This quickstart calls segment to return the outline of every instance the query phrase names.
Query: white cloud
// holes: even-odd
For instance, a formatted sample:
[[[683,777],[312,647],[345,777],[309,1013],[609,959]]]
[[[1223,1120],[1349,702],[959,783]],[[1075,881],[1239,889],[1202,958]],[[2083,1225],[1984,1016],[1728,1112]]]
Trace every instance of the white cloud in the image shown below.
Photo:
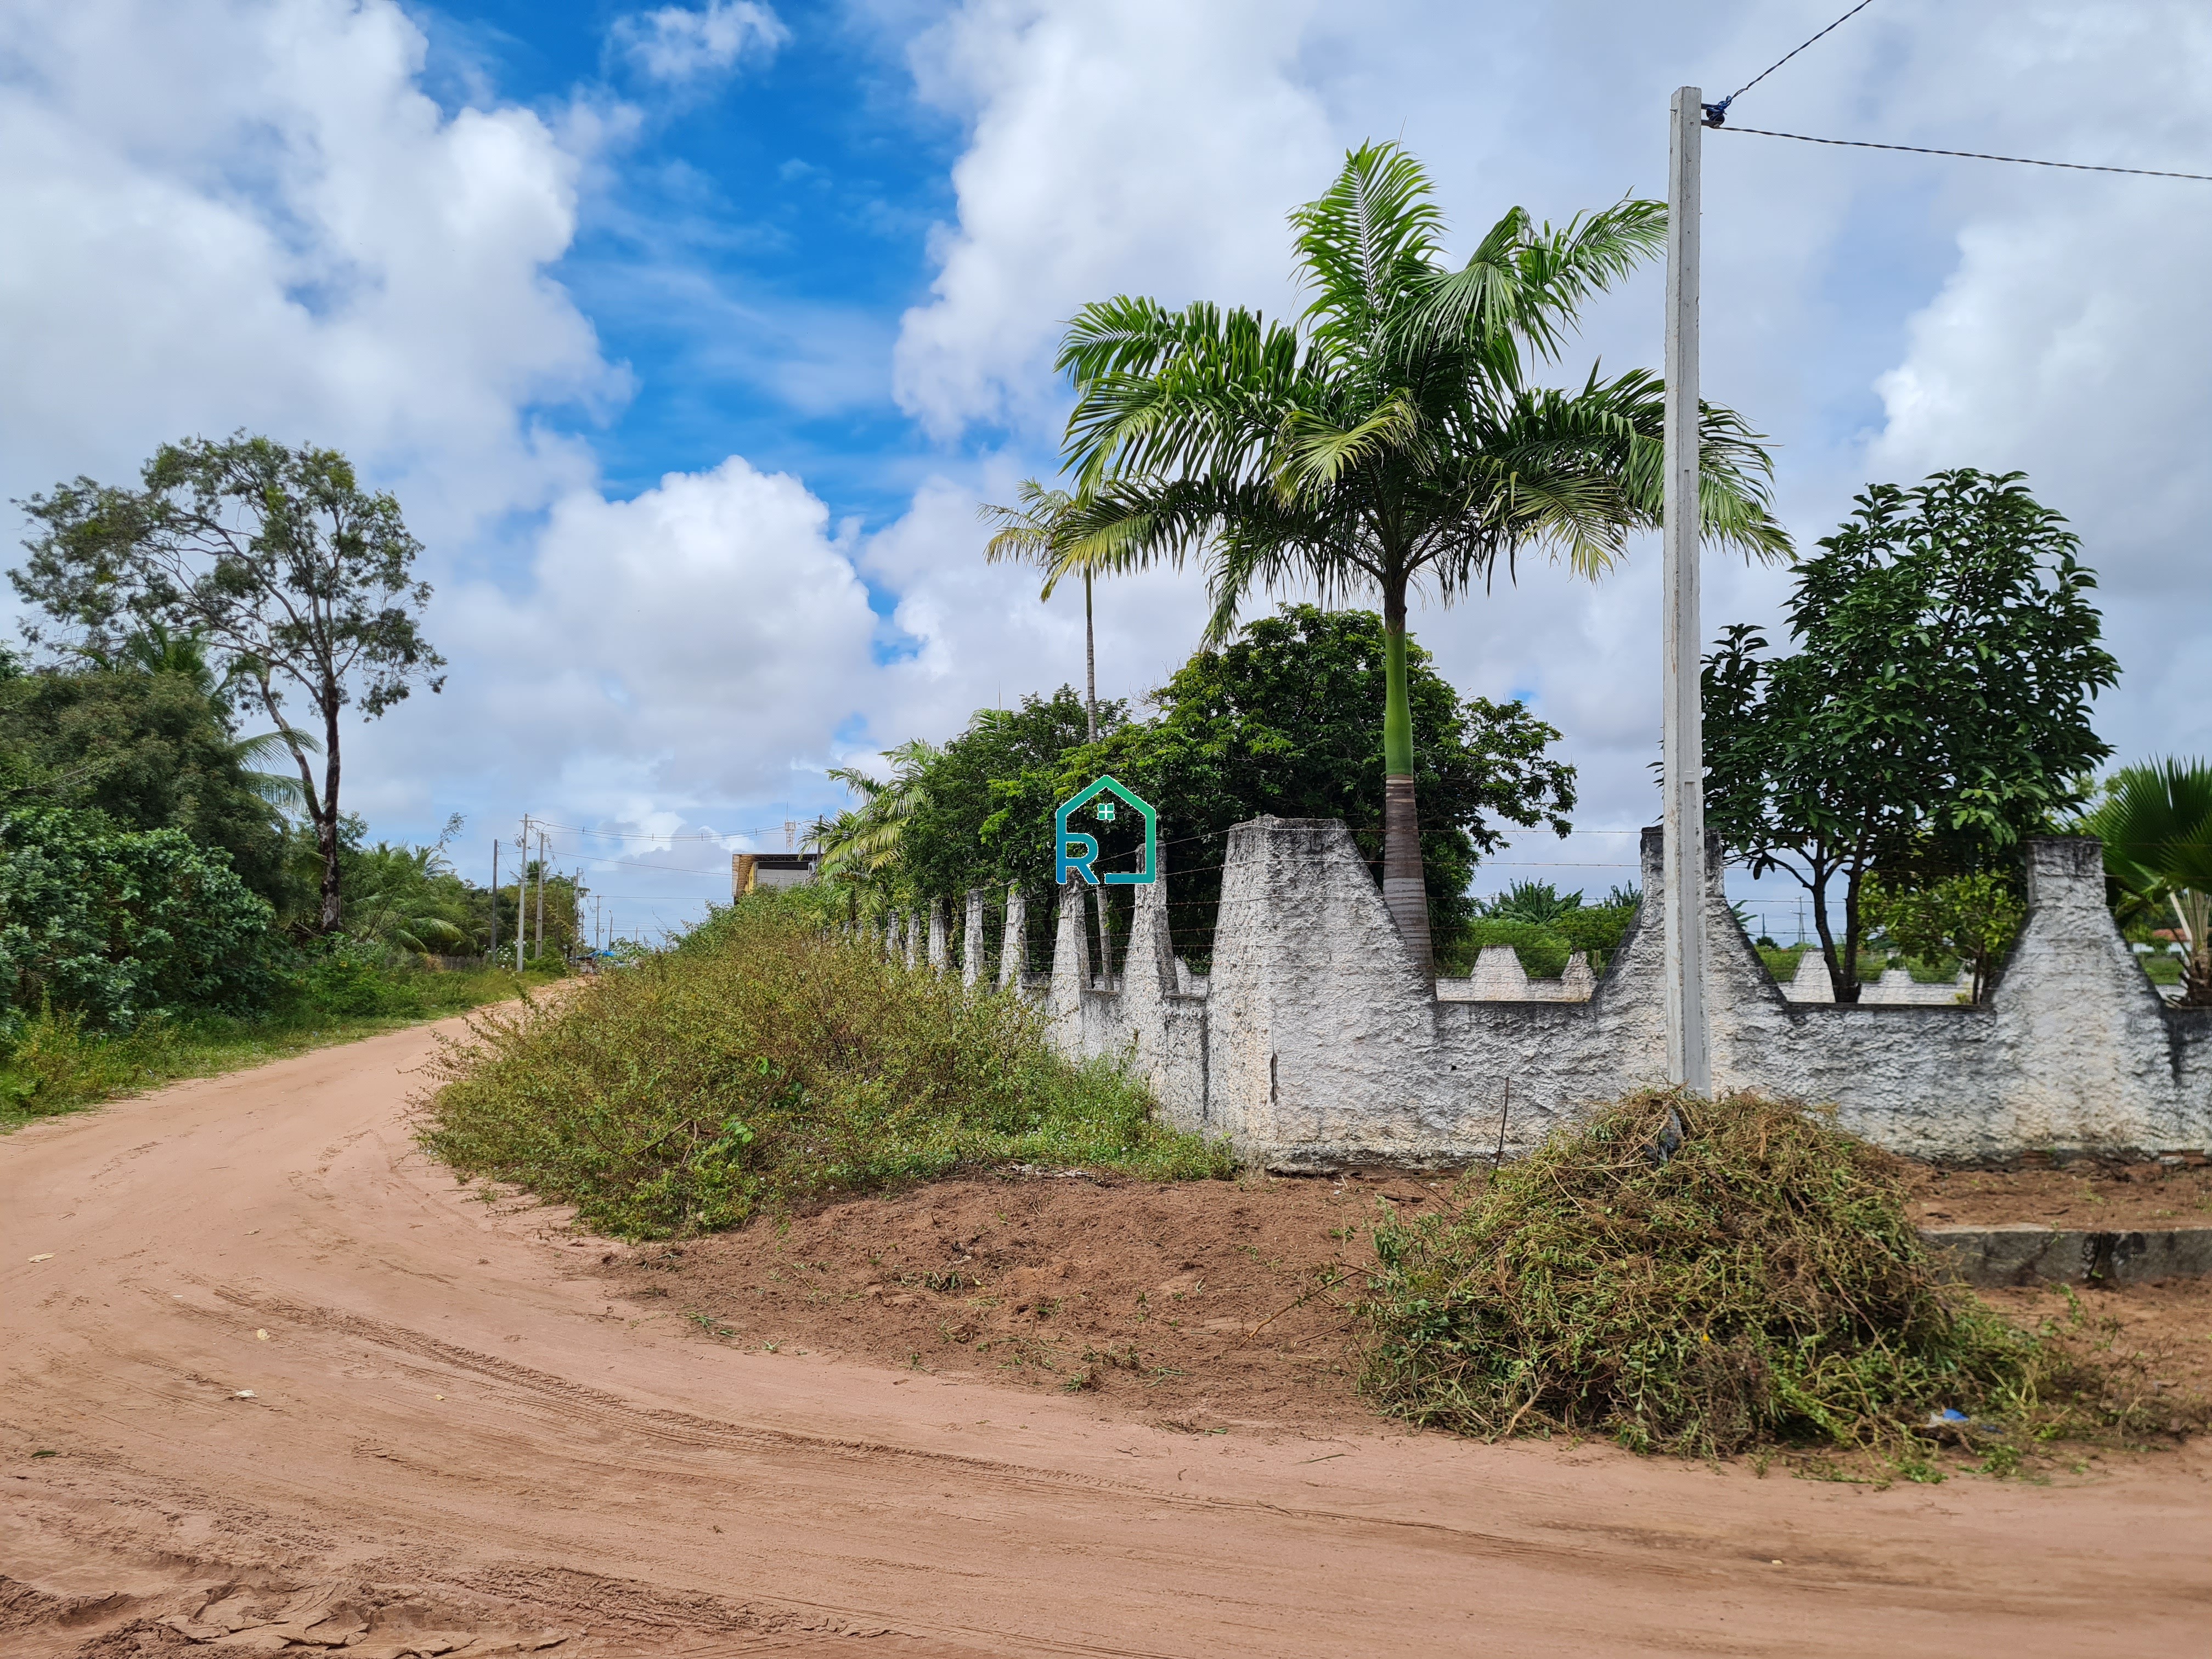
[[[702,9],[673,4],[617,18],[609,37],[622,54],[650,78],[681,84],[732,70],[742,59],[767,60],[789,39],[788,31],[769,8],[750,0],[710,0]]]
[[[853,564],[849,538],[831,533],[828,509],[793,477],[761,472],[733,456],[709,472],[672,474],[630,501],[612,502],[589,488],[564,494],[538,534],[521,586],[469,582],[440,596],[432,619],[434,635],[465,643],[469,669],[440,700],[413,702],[378,729],[374,743],[414,764],[386,769],[386,798],[394,810],[423,811],[433,788],[471,772],[523,799],[585,814],[586,822],[647,823],[654,813],[712,814],[733,801],[792,799],[794,768],[817,775],[837,751],[836,732],[856,714],[870,678],[875,619]],[[486,732],[499,734],[494,751],[480,746]]]
[[[916,41],[910,52],[921,94],[972,122],[972,140],[953,171],[959,221],[939,231],[932,300],[907,312],[894,362],[900,404],[944,435],[975,421],[1035,422],[1056,403],[1048,368],[1062,323],[1078,306],[1133,281],[1174,303],[1197,296],[1284,303],[1284,214],[1311,193],[1332,160],[1328,120],[1314,93],[1292,71],[1311,4],[1255,0],[1203,5],[1152,0],[1108,6],[1087,0],[972,0]]]
[[[532,112],[511,106],[444,113],[418,89],[424,39],[387,0],[304,0],[282,8],[207,1],[149,7],[85,0],[64,8],[9,8],[0,22],[0,52],[14,70],[0,85],[0,191],[10,215],[0,254],[0,474],[13,495],[76,472],[125,475],[163,440],[241,427],[343,447],[384,483],[404,483],[416,528],[441,541],[589,474],[588,457],[537,428],[529,411],[547,404],[605,404],[626,394],[625,377],[601,358],[592,327],[545,273],[574,235],[580,155]]]

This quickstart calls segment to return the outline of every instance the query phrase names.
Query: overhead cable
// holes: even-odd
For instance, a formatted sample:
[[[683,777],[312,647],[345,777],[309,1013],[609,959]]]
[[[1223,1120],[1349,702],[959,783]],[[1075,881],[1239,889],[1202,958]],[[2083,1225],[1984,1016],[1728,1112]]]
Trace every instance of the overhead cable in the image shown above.
[[[1966,159],[1978,159],[2061,169],[2212,182],[2212,175],[2179,172],[2076,163],[1864,141],[1857,141],[1725,125],[1718,118],[1709,118],[1705,125],[1720,131],[1771,137],[1831,146],[1862,148]]]
[[[1859,3],[1798,46],[1736,90],[1717,102],[1702,106],[1709,118],[1706,125],[1718,126],[1732,102],[1795,57],[1872,3],[1872,0],[1859,0]]]

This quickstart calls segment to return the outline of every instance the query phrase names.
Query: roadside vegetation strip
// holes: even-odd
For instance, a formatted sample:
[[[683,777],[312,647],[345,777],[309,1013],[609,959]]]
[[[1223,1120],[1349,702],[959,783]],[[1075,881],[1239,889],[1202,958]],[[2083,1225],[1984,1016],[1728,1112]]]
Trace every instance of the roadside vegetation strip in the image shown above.
[[[1446,1213],[1382,1220],[1373,1234],[1378,1264],[1360,1310],[1367,1348],[1364,1387],[1384,1408],[1413,1421],[1486,1437],[1551,1431],[1604,1436],[1639,1451],[1714,1456],[1778,1443],[1876,1452],[1912,1472],[1929,1429],[1981,1446],[1998,1469],[2016,1464],[2023,1449],[2052,1437],[2179,1428],[2163,1406],[2150,1416],[2124,1403],[2060,1332],[2018,1330],[1946,1277],[1908,1218],[1903,1164],[1793,1103],[1743,1094],[1710,1103],[1658,1091],[1629,1097],[1556,1134],[1528,1159],[1468,1177]]]
[[[866,945],[825,936],[815,895],[750,895],[689,934],[674,948],[610,975],[545,1017],[486,1016],[437,1063],[438,1087],[422,1102],[422,1144],[465,1177],[494,1178],[577,1206],[586,1224],[625,1237],[659,1237],[726,1227],[798,1202],[939,1176],[963,1165],[1089,1167],[1161,1180],[1229,1176],[1234,1165],[1226,1150],[1162,1125],[1145,1085],[1111,1064],[1070,1064],[1048,1045],[1042,1013],[1012,997],[965,990],[953,977],[903,969]]]
[[[246,1018],[200,1010],[146,1017],[128,1031],[100,1031],[77,1012],[46,1010],[27,1020],[0,1063],[0,1134],[42,1117],[67,1113],[174,1082],[246,1069],[289,1056],[465,1012],[549,984],[550,977],[533,974],[526,980],[505,969],[443,969],[356,965],[341,973],[311,974],[303,986],[268,1012]]]

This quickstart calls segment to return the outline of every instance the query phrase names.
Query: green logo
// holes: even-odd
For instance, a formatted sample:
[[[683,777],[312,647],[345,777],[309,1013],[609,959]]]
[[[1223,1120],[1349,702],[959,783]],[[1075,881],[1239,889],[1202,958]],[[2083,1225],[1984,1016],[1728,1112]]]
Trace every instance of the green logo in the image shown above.
[[[1150,884],[1157,879],[1157,813],[1152,807],[1110,775],[1103,776],[1059,807],[1055,815],[1056,849],[1055,884],[1065,884],[1073,872],[1090,884]],[[1094,814],[1098,820],[1110,823],[1115,819],[1117,798],[1141,815],[1144,823],[1142,868],[1133,872],[1110,872],[1100,877],[1091,867],[1100,851],[1095,836],[1068,829],[1070,815],[1095,801]]]

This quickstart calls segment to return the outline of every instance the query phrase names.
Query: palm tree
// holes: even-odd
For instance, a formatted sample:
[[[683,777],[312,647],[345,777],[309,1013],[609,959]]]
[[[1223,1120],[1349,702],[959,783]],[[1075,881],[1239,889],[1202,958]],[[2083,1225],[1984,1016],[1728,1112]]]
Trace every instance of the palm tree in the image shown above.
[[[1088,742],[1097,741],[1093,586],[1095,575],[1132,568],[1137,561],[1133,524],[1121,520],[1098,526],[1088,521],[1089,502],[1030,478],[1018,485],[1019,507],[981,505],[978,516],[1000,528],[985,546],[987,562],[1018,562],[1033,565],[1045,572],[1039,600],[1048,601],[1060,580],[1072,572],[1080,572],[1084,586],[1086,672],[1085,708]]]
[[[2212,764],[2170,759],[2124,768],[2106,783],[2101,799],[2081,821],[2081,829],[2102,839],[2106,872],[2125,892],[2154,906],[2161,902],[2172,907],[2185,949],[2182,1003],[2192,1006],[2212,1006]]]
[[[1663,242],[1662,205],[1629,199],[1555,229],[1511,210],[1455,270],[1441,257],[1442,222],[1420,164],[1394,144],[1353,150],[1327,193],[1291,215],[1299,276],[1312,299],[1295,324],[1200,302],[1175,312],[1152,300],[1123,296],[1085,307],[1067,330],[1058,361],[1078,390],[1063,447],[1079,501],[1071,536],[1122,526],[1125,564],[1203,553],[1214,607],[1206,642],[1225,639],[1249,592],[1293,585],[1379,592],[1386,629],[1384,895],[1403,937],[1425,969],[1431,962],[1405,670],[1407,597],[1424,588],[1448,605],[1534,548],[1594,578],[1619,556],[1629,532],[1659,525],[1662,489],[1662,383],[1642,371],[1561,392],[1528,385],[1530,366],[1557,356],[1583,301],[1622,277]],[[1788,540],[1768,511],[1769,459],[1739,416],[1708,405],[1702,419],[1700,509],[1707,534],[1764,557],[1784,554]]]
[[[408,848],[380,842],[361,856],[366,890],[348,899],[345,930],[352,937],[384,945],[388,950],[427,957],[465,942],[465,931],[449,916],[440,914],[440,896],[432,890],[438,877],[449,872],[441,840],[436,846]]]
[[[937,745],[915,738],[884,752],[891,765],[891,776],[880,781],[854,768],[831,768],[826,775],[861,797],[858,805],[831,817],[818,818],[810,828],[807,842],[820,853],[817,872],[822,880],[842,879],[854,890],[856,903],[885,891],[896,876],[900,838],[906,823],[927,799],[921,776],[942,752]]]
[[[208,659],[205,632],[197,629],[178,631],[154,619],[125,637],[112,653],[88,653],[97,665],[112,672],[175,675],[185,680],[207,702],[227,732],[235,732],[234,686],[252,676],[252,659],[235,659],[220,676]],[[276,730],[231,740],[230,757],[246,787],[280,814],[306,807],[306,783],[299,773],[260,769],[276,759],[293,760],[301,751],[319,755],[322,744],[311,733],[281,723]]]

